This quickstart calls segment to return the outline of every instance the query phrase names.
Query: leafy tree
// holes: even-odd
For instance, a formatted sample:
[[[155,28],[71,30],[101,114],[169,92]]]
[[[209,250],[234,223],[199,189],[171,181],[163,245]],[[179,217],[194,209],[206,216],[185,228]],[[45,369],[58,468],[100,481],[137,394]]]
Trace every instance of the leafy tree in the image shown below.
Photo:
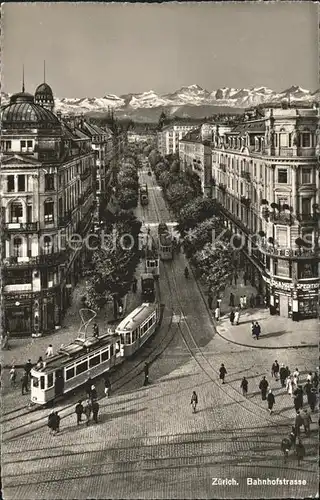
[[[169,171],[165,170],[159,176],[158,181],[160,186],[165,190],[172,184],[175,184],[173,183],[177,182],[177,177]]]
[[[87,278],[87,294],[86,301],[89,307],[97,311],[105,305],[108,299],[112,297],[116,302],[126,294],[130,290],[133,276],[139,260],[138,254],[135,250],[122,248],[120,243],[119,232],[114,235],[105,235],[103,245],[93,253],[90,270],[86,272]]]
[[[176,174],[180,172],[180,163],[179,159],[174,159],[170,167],[170,172]]]
[[[182,234],[187,230],[196,226],[200,222],[213,216],[218,214],[218,210],[216,204],[212,199],[208,198],[197,197],[190,202],[186,204],[179,215],[178,221],[179,225],[178,227],[181,234]]]
[[[194,172],[187,171],[185,174],[187,180],[189,184],[192,188],[194,190],[195,196],[198,196],[202,194],[201,182],[199,176]]]
[[[149,162],[152,168],[154,168],[156,164],[160,161],[161,157],[158,151],[154,149],[150,152],[150,153],[148,157]]]
[[[120,175],[122,176],[118,176],[118,191],[122,190],[124,188],[128,188],[134,190],[134,191],[138,191],[139,183],[138,185],[138,180],[132,178],[132,177],[124,175]]]
[[[138,202],[138,195],[137,190],[135,190],[131,188],[125,187],[120,187],[122,188],[117,191],[117,198],[119,205],[121,209],[128,209],[136,207]]]
[[[186,203],[192,200],[194,193],[191,187],[187,185],[179,183],[176,183],[168,187],[169,188],[165,192],[165,196],[170,206],[176,214],[180,212],[180,211]]]
[[[196,252],[192,259],[193,264],[196,266],[200,274],[201,280],[211,289],[214,294],[218,297],[223,290],[230,284],[231,279],[234,275],[237,268],[236,264],[237,260],[236,255],[237,250],[235,250],[232,246],[227,244],[223,248],[220,244],[215,245],[208,242],[203,249]]]
[[[188,258],[192,257],[196,252],[200,250],[208,243],[213,243],[213,240],[219,237],[219,236],[224,229],[223,221],[221,217],[215,216],[208,219],[204,220],[191,229],[190,228],[184,236],[183,241],[185,253]]]

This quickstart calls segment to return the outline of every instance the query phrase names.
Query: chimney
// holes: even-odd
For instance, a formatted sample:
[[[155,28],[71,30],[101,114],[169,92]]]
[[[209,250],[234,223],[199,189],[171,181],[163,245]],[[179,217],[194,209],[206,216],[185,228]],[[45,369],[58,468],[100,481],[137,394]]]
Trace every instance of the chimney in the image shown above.
[[[62,115],[61,111],[57,111],[56,115],[59,121],[61,121],[62,117]]]

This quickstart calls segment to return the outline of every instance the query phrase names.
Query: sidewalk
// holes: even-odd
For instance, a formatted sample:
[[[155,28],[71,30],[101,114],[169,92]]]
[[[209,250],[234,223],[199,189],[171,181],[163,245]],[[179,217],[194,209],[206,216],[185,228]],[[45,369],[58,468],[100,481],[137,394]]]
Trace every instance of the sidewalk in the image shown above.
[[[278,316],[271,316],[269,310],[263,307],[257,308],[247,308],[241,312],[239,325],[232,326],[229,319],[229,313],[231,309],[229,301],[231,291],[235,297],[235,305],[239,305],[239,297],[246,294],[248,301],[252,293],[257,294],[256,289],[249,284],[245,286],[240,276],[237,285],[233,285],[227,288],[221,302],[221,306],[222,316],[219,322],[215,322],[214,313],[215,304],[210,312],[218,335],[225,340],[231,343],[247,347],[269,349],[315,347],[319,347],[319,321],[316,319],[305,320],[298,322],[293,322],[291,319]],[[258,341],[252,337],[251,330],[251,321],[258,321],[261,327],[261,334]],[[207,292],[206,288],[198,282],[198,286],[207,305]]]
[[[13,364],[18,368],[23,367],[29,358],[34,364],[40,356],[45,357],[46,348],[51,343],[55,354],[62,344],[67,344],[77,338],[81,322],[79,311],[82,308],[81,299],[85,294],[85,289],[86,285],[85,280],[81,280],[77,285],[73,291],[72,302],[66,313],[61,329],[51,334],[38,338],[18,338],[10,339],[10,350],[3,350],[1,354],[1,363],[3,368],[10,368]],[[141,293],[140,295],[139,285],[136,293],[129,292],[124,301],[124,309],[122,317],[116,322],[114,320],[112,303],[108,303],[106,307],[102,309],[92,323],[88,327],[88,332],[92,332],[92,324],[97,323],[101,334],[106,332],[108,325],[110,325],[114,328],[116,324],[120,322],[124,315],[132,310],[141,304]]]

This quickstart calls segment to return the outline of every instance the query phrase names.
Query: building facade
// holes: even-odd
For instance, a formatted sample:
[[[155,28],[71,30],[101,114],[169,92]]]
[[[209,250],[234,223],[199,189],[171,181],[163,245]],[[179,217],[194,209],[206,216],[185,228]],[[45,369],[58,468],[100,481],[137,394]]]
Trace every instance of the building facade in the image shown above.
[[[237,233],[242,238],[244,263],[248,275],[251,281],[267,298],[271,313],[294,319],[317,317],[318,312],[320,279],[319,268],[319,242],[320,168],[316,152],[319,145],[319,110],[314,108],[269,108],[255,110],[243,122],[224,134],[216,134],[213,139],[212,160],[212,173],[214,184],[214,196],[219,203],[227,224],[233,233]]]
[[[198,126],[198,123],[191,124],[181,122],[183,123],[176,123],[165,126],[157,134],[157,148],[159,152],[162,156],[179,153],[179,142],[187,133]]]
[[[34,96],[23,91],[12,96],[9,104],[2,109],[1,167],[2,260],[3,327],[11,335],[30,335],[37,336],[60,327],[63,315],[70,302],[71,292],[83,268],[85,256],[84,240],[91,226],[95,203],[95,156],[92,150],[90,137],[74,126],[64,122],[42,103],[36,104]]]

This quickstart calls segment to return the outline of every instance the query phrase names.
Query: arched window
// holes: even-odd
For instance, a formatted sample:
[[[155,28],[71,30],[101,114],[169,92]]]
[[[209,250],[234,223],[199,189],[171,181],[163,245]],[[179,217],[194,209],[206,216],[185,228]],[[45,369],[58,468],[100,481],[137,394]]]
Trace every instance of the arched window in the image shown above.
[[[52,247],[53,247],[52,243],[52,239],[51,237],[47,235],[48,236],[44,236],[44,242],[43,240],[44,248],[43,247],[44,254],[50,254],[52,251]]]
[[[14,257],[22,257],[22,238],[20,237],[15,237],[13,241],[13,251]]]
[[[13,223],[21,223],[23,218],[23,210],[22,203],[18,201],[13,201],[10,208],[10,222]]]
[[[46,224],[50,224],[54,222],[54,203],[52,199],[47,199],[44,203],[44,220]]]

